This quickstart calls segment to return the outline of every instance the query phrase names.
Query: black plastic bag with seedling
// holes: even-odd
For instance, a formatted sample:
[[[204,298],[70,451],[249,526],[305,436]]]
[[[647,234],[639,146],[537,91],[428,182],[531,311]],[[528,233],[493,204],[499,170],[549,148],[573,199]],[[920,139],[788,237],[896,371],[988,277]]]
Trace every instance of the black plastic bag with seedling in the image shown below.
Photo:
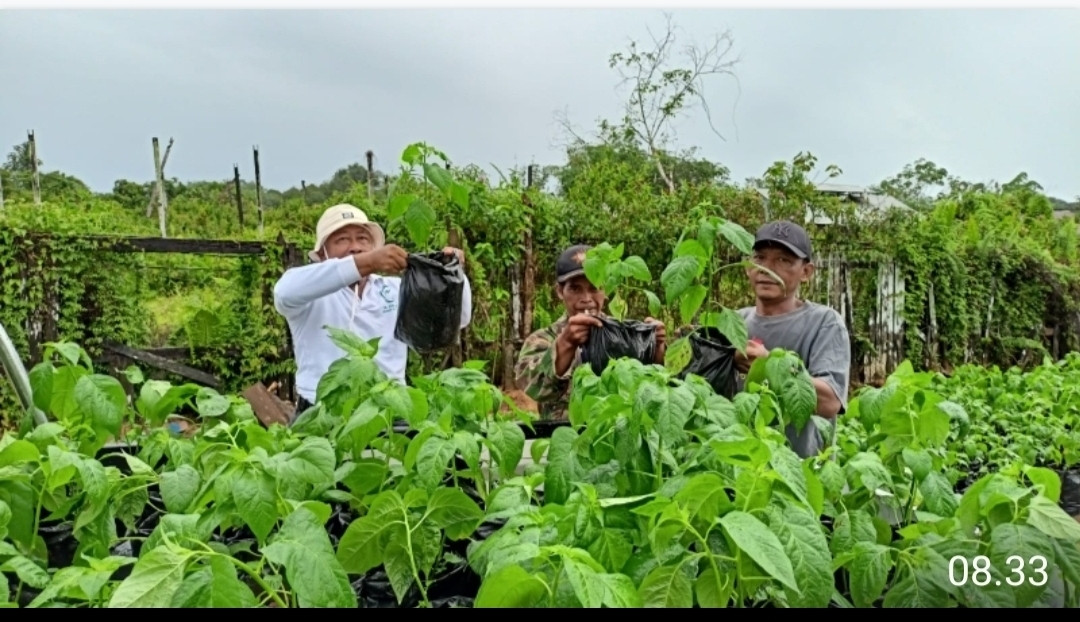
[[[400,306],[394,336],[414,350],[423,352],[445,348],[451,345],[459,335],[465,275],[457,256],[437,252],[410,254],[407,259],[407,267],[402,278],[399,302]]]
[[[588,340],[583,346],[581,351],[582,363],[590,365],[596,375],[601,375],[610,360],[628,357],[639,361],[647,365],[655,362],[656,342],[656,325],[634,320],[620,321],[606,317],[597,317],[603,326],[591,328]]]
[[[731,400],[737,391],[737,370],[735,365],[736,349],[720,331],[711,326],[699,328],[689,335],[692,354],[689,363],[678,376],[684,380],[688,374],[694,374],[706,380],[716,393]]]

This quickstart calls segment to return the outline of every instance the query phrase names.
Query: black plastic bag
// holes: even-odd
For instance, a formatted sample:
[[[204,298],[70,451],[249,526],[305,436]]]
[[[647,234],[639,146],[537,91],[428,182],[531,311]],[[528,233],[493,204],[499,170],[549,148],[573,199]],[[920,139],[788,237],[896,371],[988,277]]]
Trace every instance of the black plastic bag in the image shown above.
[[[1080,470],[1075,470],[1071,471],[1066,471],[1061,474],[1062,484],[1060,499],[1060,505],[1066,513],[1073,517],[1080,517]]]
[[[417,351],[432,351],[450,346],[459,335],[465,275],[455,254],[450,256],[437,252],[410,254],[407,259],[407,267],[402,278],[399,303],[399,308],[394,337]]]
[[[605,317],[597,317],[604,326],[591,328],[588,340],[583,347],[581,353],[583,363],[589,364],[596,375],[601,375],[610,360],[626,357],[635,359],[645,364],[654,364],[656,345],[656,326],[636,320],[620,321]]]
[[[712,327],[702,327],[689,336],[692,351],[691,360],[679,377],[685,379],[687,375],[692,373],[705,379],[717,394],[729,399],[733,398],[737,390],[737,372],[735,364],[736,349],[720,331]]]

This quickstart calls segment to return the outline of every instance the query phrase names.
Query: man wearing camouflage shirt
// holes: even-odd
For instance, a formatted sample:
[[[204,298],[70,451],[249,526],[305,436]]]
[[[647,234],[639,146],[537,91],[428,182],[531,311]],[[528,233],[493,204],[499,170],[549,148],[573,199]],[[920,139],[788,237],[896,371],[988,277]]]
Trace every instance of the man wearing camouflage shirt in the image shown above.
[[[565,250],[556,261],[556,294],[564,305],[564,313],[556,322],[531,334],[524,342],[515,369],[517,384],[529,397],[537,402],[541,420],[563,420],[567,418],[572,375],[581,362],[581,347],[587,342],[590,328],[602,325],[595,316],[602,316],[606,295],[589,281],[584,273],[583,264],[586,252],[591,248],[586,245],[575,245]],[[662,322],[647,317],[646,322],[656,324],[656,363],[663,363],[665,350],[665,328]]]

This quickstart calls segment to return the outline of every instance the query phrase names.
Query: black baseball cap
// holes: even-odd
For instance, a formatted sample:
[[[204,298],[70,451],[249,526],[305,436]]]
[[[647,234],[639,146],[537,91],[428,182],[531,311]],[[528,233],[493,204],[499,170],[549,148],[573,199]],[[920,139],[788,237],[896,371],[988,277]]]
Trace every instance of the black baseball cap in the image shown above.
[[[569,247],[561,253],[556,263],[556,282],[561,284],[573,278],[584,274],[583,264],[586,252],[591,248],[590,245],[580,244]]]
[[[812,257],[812,248],[809,235],[804,228],[793,222],[784,220],[769,222],[759,228],[756,233],[754,248],[765,243],[772,243],[781,245],[789,250],[801,259],[808,260]]]

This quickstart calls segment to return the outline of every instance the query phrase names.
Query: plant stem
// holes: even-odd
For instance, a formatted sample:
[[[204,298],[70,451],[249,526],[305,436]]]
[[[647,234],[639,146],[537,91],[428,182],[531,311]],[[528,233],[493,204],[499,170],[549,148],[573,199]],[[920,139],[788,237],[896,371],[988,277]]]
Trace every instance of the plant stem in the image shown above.
[[[412,546],[411,539],[412,528],[406,520],[405,528],[406,542],[406,549],[409,554],[410,567],[415,581],[420,592],[421,598],[424,604],[428,608],[432,608],[426,592],[426,588],[423,582],[420,578]]]
[[[271,586],[262,579],[261,575],[245,563],[237,559],[230,556],[221,556],[228,559],[236,566],[242,570],[255,581],[264,592],[271,597],[280,608],[289,608],[287,603],[271,588]],[[212,554],[221,555],[215,552]]]

